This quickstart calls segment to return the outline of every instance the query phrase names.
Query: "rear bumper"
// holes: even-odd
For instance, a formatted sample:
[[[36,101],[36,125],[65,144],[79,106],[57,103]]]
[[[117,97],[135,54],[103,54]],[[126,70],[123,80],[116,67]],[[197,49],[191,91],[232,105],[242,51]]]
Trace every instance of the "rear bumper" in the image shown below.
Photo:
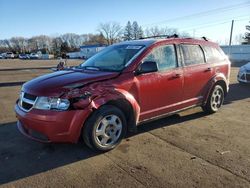
[[[33,109],[28,112],[23,111],[18,105],[15,105],[15,109],[17,120],[17,126],[20,132],[27,137],[33,140],[45,143],[54,142],[65,142],[76,143],[80,137],[82,127],[85,121],[91,112],[89,109],[80,110],[58,111],[49,111]]]

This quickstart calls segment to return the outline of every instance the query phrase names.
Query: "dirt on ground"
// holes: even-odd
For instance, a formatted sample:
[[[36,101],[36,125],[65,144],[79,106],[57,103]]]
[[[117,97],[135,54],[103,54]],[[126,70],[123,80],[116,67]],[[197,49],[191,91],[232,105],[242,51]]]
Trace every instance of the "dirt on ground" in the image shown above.
[[[4,187],[234,187],[250,187],[250,118],[249,114],[250,108],[250,85],[242,85],[237,83],[236,76],[239,68],[233,67],[231,71],[231,78],[230,91],[222,107],[219,112],[211,115],[205,115],[199,107],[163,119],[140,125],[137,133],[128,135],[116,149],[106,153],[96,153],[87,148],[82,142],[75,144],[43,144],[32,141],[21,135],[16,128],[16,121],[13,108],[19,92],[21,85],[0,87],[0,185]],[[13,82],[26,81],[51,70],[36,70],[0,72],[0,82]],[[13,64],[15,68],[23,67],[21,63],[8,60],[3,64],[0,60],[0,68],[13,67],[8,62]],[[46,66],[51,63],[47,61]],[[32,65],[37,62],[33,61]]]

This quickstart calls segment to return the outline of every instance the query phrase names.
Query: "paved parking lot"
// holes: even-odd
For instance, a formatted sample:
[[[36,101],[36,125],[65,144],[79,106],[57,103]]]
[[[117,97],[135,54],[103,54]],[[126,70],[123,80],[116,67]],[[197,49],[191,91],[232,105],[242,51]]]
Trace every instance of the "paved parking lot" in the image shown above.
[[[250,107],[250,85],[241,85],[236,82],[237,67],[232,68],[230,91],[223,107],[218,113],[211,115],[205,115],[200,108],[192,109],[170,117],[139,126],[137,134],[129,135],[116,150],[102,154],[93,152],[81,143],[75,145],[69,144],[51,144],[47,145],[31,141],[22,136],[16,129],[12,103],[17,96],[20,86],[0,87],[0,107],[2,115],[0,121],[0,184],[4,187],[61,187],[65,186],[86,187],[197,187],[250,187]]]

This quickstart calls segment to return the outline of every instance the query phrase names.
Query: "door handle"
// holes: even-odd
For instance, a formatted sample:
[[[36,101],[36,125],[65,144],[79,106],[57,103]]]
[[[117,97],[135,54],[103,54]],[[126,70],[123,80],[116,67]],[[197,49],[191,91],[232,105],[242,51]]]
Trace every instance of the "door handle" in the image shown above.
[[[179,73],[175,74],[176,75],[172,76],[172,79],[176,79],[181,77],[181,74],[177,74]]]
[[[208,67],[210,68],[208,68],[203,72],[211,72],[212,70],[212,68]]]

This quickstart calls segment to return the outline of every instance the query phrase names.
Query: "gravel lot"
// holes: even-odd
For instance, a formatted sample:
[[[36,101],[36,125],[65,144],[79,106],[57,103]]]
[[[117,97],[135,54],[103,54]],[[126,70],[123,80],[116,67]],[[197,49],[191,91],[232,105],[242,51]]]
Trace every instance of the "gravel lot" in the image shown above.
[[[51,144],[47,145],[31,141],[22,136],[17,130],[15,125],[16,121],[13,110],[13,106],[20,90],[20,85],[5,87],[0,87],[0,174],[0,184],[4,187],[88,187],[205,187],[250,187],[250,118],[249,114],[250,108],[250,85],[241,85],[237,83],[236,78],[238,67],[232,67],[230,90],[223,107],[218,113],[211,115],[205,115],[200,108],[195,108],[170,117],[139,126],[137,134],[129,135],[120,145],[117,149],[103,154],[91,152],[83,143],[75,144]],[[51,70],[37,69],[31,70],[9,71],[0,71],[0,83],[9,82],[19,82],[28,80],[36,76],[49,72]],[[34,67],[55,65],[57,61],[48,61],[44,63],[40,61],[22,62],[15,60],[0,60],[0,69],[11,68]],[[81,61],[72,61],[71,64],[79,64]]]

